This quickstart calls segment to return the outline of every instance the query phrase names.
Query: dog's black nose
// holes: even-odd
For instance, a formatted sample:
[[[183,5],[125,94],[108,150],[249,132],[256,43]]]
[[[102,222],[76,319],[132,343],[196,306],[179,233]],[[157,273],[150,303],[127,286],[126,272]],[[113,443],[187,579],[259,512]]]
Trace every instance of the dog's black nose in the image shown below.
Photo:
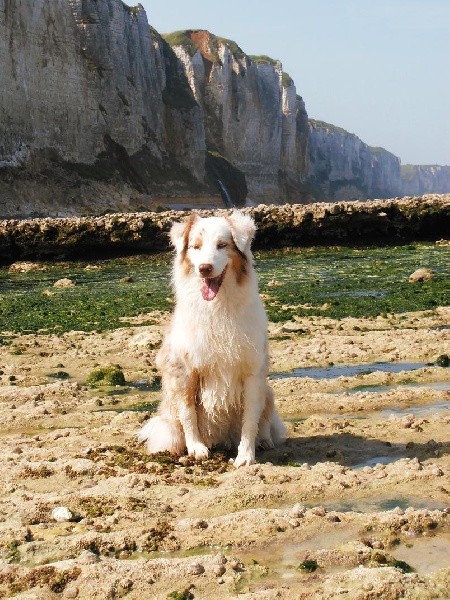
[[[200,274],[204,277],[208,277],[212,273],[213,269],[213,265],[212,265],[208,263],[204,263],[199,265],[199,270]]]

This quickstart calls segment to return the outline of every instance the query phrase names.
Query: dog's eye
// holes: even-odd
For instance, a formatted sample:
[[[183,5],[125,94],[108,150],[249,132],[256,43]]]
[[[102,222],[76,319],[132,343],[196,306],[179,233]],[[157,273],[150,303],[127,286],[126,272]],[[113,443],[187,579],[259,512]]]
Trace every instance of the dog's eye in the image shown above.
[[[217,249],[222,249],[226,247],[227,247],[227,243],[225,242],[221,241],[217,243]]]
[[[197,243],[189,245],[189,248],[192,249],[198,250],[200,247],[201,246]]]

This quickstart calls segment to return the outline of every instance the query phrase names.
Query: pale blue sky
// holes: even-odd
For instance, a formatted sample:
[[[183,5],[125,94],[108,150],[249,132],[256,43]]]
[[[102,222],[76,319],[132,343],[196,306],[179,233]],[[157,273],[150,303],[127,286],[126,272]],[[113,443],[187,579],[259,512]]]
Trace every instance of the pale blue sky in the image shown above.
[[[266,54],[281,61],[284,69],[294,79],[298,93],[304,98],[309,117],[332,123],[354,133],[369,145],[384,147],[401,158],[403,164],[450,164],[450,0],[289,0],[285,1],[265,0],[192,1],[180,0],[141,0],[151,25],[162,34],[182,29],[206,29],[219,36],[235,40],[246,54]],[[133,5],[138,2],[127,0],[127,4]]]

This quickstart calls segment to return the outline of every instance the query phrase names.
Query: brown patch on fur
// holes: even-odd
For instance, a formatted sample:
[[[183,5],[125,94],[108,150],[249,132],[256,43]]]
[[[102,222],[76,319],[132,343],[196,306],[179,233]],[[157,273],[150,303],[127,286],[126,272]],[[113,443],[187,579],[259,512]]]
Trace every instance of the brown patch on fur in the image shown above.
[[[196,214],[192,214],[187,220],[185,229],[183,235],[183,247],[180,256],[181,262],[183,263],[184,271],[185,275],[188,275],[191,271],[192,267],[191,263],[187,257],[187,252],[189,244],[189,238],[191,230],[197,218]]]
[[[242,284],[246,278],[248,273],[247,270],[247,258],[244,253],[241,252],[237,246],[233,242],[233,245],[229,247],[228,255],[230,256],[231,260],[231,266],[235,274],[238,285]]]

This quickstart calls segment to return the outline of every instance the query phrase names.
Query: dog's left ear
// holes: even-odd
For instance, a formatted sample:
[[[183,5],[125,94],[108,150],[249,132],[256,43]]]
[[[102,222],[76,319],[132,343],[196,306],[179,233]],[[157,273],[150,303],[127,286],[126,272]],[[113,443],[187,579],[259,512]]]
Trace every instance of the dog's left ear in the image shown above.
[[[231,225],[232,237],[238,249],[243,253],[249,251],[252,240],[256,231],[256,226],[254,220],[249,216],[237,211],[233,211],[229,218],[229,221]]]

